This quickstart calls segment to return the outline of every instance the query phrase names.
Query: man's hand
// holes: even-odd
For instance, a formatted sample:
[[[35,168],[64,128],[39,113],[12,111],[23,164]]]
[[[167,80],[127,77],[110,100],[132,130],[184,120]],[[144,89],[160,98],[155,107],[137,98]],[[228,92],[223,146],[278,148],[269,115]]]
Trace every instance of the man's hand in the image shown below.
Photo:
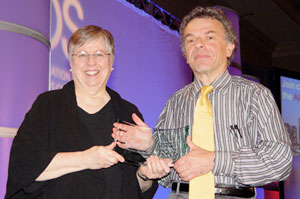
[[[214,161],[215,153],[212,151],[208,151],[200,147],[193,143],[189,135],[187,138],[187,144],[190,148],[191,149],[189,153],[188,153],[182,157],[175,163],[174,168],[179,175],[182,180],[185,181],[189,181],[194,178],[205,174],[212,170],[214,165]]]
[[[173,166],[172,161],[170,158],[162,159],[154,155],[151,155],[148,159],[147,157],[146,166],[142,166],[140,167],[138,172],[143,176],[148,178],[149,179],[156,179],[161,178],[167,175],[170,171],[170,167],[172,167]]]
[[[154,141],[151,128],[148,127],[146,123],[145,123],[134,113],[133,115],[132,113],[132,118],[136,125],[124,124],[120,123],[116,123],[112,124],[114,125],[112,136],[117,142],[118,146],[125,149],[130,148],[146,151],[150,150]]]

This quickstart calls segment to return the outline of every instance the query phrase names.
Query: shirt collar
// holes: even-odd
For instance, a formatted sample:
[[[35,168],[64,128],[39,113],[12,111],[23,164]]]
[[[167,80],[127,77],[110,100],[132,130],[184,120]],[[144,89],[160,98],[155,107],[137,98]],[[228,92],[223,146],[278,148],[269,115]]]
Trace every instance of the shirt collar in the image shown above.
[[[227,69],[224,73],[211,83],[211,87],[212,86],[214,87],[214,91],[221,89],[223,89],[225,94],[226,89],[230,84],[230,82],[232,77],[229,73]],[[194,96],[199,94],[200,91],[203,86],[204,86],[202,82],[195,77],[194,77],[192,89],[192,92]]]

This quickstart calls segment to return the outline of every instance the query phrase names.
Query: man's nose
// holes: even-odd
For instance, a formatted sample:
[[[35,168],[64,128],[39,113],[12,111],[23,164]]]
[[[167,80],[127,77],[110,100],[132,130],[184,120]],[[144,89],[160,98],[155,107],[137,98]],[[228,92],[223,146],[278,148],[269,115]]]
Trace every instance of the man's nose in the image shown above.
[[[196,44],[195,42],[196,47],[200,48],[204,48],[205,46],[205,42],[202,38],[198,37],[196,40]]]

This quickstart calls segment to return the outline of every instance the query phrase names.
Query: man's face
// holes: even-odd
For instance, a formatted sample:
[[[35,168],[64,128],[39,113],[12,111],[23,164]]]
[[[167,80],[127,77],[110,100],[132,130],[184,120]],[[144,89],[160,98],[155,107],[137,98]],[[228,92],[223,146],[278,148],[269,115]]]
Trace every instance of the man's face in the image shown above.
[[[230,57],[234,48],[234,44],[227,42],[225,38],[225,31],[221,23],[215,19],[201,18],[195,18],[189,22],[184,31],[184,47],[186,52],[186,56],[187,62],[190,66],[193,71],[194,75],[201,81],[205,75],[207,77],[212,81],[224,73],[227,67],[227,57]]]

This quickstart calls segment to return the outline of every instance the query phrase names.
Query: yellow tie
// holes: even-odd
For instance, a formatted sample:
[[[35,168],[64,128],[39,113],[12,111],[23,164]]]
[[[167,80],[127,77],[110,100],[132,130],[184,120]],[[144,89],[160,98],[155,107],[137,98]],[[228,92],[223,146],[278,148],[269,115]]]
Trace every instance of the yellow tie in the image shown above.
[[[211,104],[208,98],[208,94],[214,89],[212,86],[203,86],[201,89],[201,94],[197,101],[196,107],[194,113],[194,120],[192,138],[193,142],[200,147],[210,151],[214,151],[214,140],[213,117],[213,113]],[[215,194],[214,193],[214,185],[215,187],[214,179],[214,175],[210,172],[206,174],[195,178],[190,181],[189,195],[189,199],[214,199]]]

